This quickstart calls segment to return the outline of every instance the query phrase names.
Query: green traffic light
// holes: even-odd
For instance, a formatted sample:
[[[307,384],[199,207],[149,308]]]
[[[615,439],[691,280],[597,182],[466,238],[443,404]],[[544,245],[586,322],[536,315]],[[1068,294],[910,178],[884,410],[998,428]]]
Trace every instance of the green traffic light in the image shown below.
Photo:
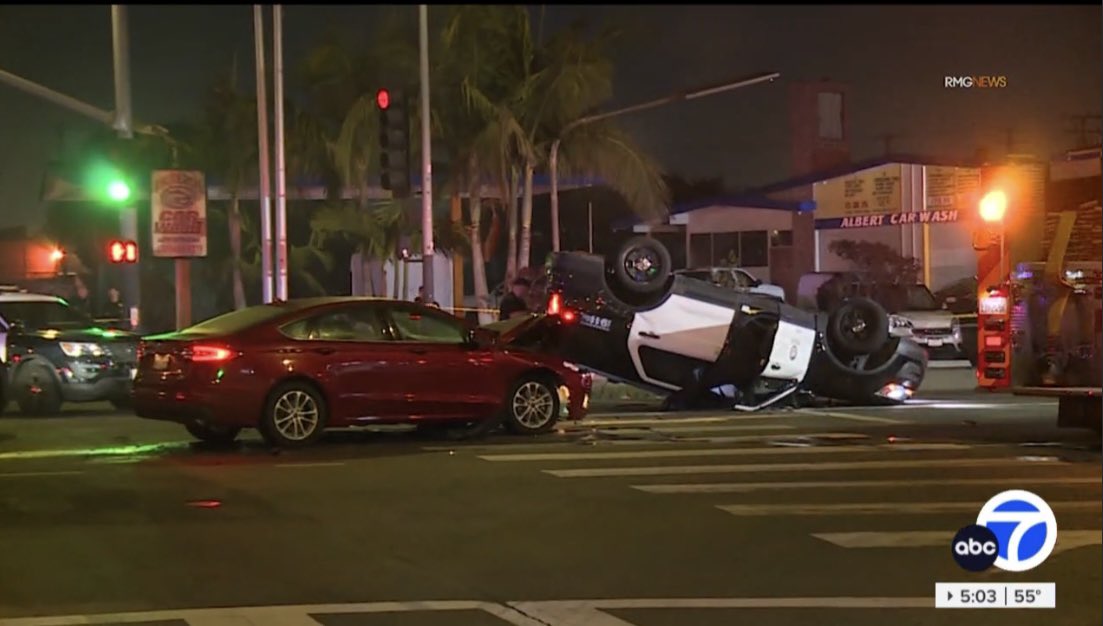
[[[123,181],[117,180],[110,183],[107,188],[107,192],[110,199],[114,201],[120,202],[128,200],[131,192],[129,186]]]

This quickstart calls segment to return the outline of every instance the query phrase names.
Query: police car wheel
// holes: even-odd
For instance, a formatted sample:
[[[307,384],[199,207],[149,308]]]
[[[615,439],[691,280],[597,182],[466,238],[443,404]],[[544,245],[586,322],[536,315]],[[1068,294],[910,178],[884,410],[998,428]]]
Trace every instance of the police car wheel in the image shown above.
[[[507,396],[505,407],[505,426],[511,433],[529,435],[544,433],[552,429],[557,421],[560,408],[557,386],[550,378],[538,376],[526,376],[514,385]]]
[[[194,437],[203,442],[219,444],[229,444],[235,441],[242,428],[235,427],[212,425],[196,422],[190,422],[185,425],[186,430]]]
[[[636,294],[652,294],[663,288],[670,276],[672,265],[670,253],[662,243],[654,239],[646,237],[635,237],[625,242],[620,248],[615,258],[613,271],[620,286],[626,290]]]
[[[53,416],[60,412],[62,404],[61,391],[51,371],[44,365],[33,363],[19,369],[16,374],[12,389],[15,400],[23,414],[34,416]]]
[[[889,318],[884,308],[874,301],[863,297],[850,298],[830,314],[828,322],[827,333],[828,344],[833,350],[846,355],[872,354],[881,348],[889,339]]]

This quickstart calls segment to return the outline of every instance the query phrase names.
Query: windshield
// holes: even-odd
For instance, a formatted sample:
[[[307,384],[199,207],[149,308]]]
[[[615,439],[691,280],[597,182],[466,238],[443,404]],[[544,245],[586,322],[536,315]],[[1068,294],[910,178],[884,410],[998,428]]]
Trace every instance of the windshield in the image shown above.
[[[94,322],[87,316],[78,310],[71,307],[62,300],[43,300],[41,301],[18,301],[0,302],[0,315],[7,324],[18,322],[28,331],[63,328],[85,328],[95,326]]]
[[[235,333],[276,318],[288,312],[285,306],[259,305],[227,313],[204,321],[183,330],[182,334],[222,335]]]

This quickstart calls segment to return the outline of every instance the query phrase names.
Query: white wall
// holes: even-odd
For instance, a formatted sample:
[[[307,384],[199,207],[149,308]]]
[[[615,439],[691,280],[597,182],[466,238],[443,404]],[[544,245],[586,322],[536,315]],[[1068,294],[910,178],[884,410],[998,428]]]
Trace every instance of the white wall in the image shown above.
[[[405,282],[404,292],[400,294],[399,299],[408,300],[413,300],[418,296],[418,291],[422,284],[422,274],[423,268],[419,257],[414,257],[405,263],[399,262],[397,266],[398,273],[394,272],[394,266],[390,261],[385,264],[386,272],[387,298],[394,294],[395,276],[406,276],[399,282],[400,287]],[[441,254],[434,254],[434,300],[440,304],[443,309],[451,310],[453,302],[453,288],[452,261],[448,256]],[[408,270],[404,270],[403,265],[408,266]]]

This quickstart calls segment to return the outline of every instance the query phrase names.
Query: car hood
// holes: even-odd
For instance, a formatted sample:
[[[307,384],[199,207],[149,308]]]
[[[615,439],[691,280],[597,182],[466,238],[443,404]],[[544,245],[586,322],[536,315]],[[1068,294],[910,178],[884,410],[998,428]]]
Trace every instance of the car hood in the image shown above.
[[[74,329],[70,328],[25,330],[21,334],[27,337],[33,337],[45,340],[99,343],[132,342],[138,342],[138,336],[130,332],[96,327]]]
[[[913,328],[922,329],[929,329],[952,328],[954,317],[949,311],[940,310],[938,311],[901,311],[894,314],[897,316],[908,320],[912,323]]]

